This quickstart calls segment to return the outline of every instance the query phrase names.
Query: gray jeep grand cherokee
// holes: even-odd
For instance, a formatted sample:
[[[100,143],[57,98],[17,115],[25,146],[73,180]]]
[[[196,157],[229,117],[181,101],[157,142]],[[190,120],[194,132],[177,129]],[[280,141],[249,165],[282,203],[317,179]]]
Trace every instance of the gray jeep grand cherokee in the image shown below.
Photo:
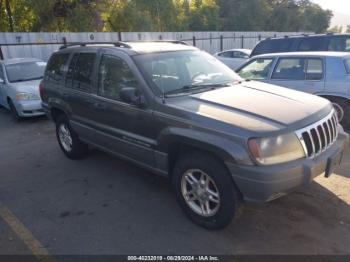
[[[349,139],[338,122],[334,109],[328,100],[312,95],[263,83],[243,80],[227,67],[213,57],[197,49],[178,42],[161,42],[125,43],[119,42],[113,44],[64,46],[50,58],[40,89],[44,110],[55,121],[59,145],[67,157],[74,159],[82,157],[90,145],[131,161],[159,174],[169,177],[179,203],[187,215],[197,224],[210,229],[222,228],[229,224],[243,201],[263,202],[273,200],[284,195],[298,187],[309,184],[316,176],[321,175],[328,177],[340,162]]]

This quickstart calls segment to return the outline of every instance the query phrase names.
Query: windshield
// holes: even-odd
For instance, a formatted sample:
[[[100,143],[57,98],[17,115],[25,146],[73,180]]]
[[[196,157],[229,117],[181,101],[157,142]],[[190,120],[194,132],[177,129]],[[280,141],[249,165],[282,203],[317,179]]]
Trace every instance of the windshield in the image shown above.
[[[242,80],[240,77],[229,68],[212,56],[202,51],[180,51],[178,52],[170,52],[151,54],[138,55],[134,57],[136,63],[141,70],[161,94],[177,94],[185,92],[189,92],[200,87],[210,87],[222,85]]]
[[[45,62],[38,61],[36,62],[28,62],[12,64],[6,65],[6,69],[7,75],[9,82],[17,82],[34,80],[43,78],[44,72],[46,66]]]

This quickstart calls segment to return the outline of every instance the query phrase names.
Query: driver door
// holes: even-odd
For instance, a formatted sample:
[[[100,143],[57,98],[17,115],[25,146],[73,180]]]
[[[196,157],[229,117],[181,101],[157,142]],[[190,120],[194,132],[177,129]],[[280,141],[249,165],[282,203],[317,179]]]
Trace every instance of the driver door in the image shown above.
[[[121,101],[120,92],[122,88],[129,87],[136,88],[141,95],[143,92],[138,80],[132,70],[127,57],[122,54],[118,55],[114,52],[109,54],[108,51],[101,54],[98,68],[97,79],[97,92],[93,97],[92,108],[93,106],[93,113],[91,117],[94,123],[96,130],[96,137],[97,143],[110,151],[142,164],[149,166],[154,166],[154,150],[156,135],[151,108],[147,104],[141,107]]]

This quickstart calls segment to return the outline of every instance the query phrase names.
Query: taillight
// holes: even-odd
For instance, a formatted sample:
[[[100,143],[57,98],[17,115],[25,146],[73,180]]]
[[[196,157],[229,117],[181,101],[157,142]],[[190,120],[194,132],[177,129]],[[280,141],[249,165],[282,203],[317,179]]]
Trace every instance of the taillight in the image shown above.
[[[40,82],[39,87],[39,91],[41,99],[42,100],[44,100],[44,86],[43,82]]]

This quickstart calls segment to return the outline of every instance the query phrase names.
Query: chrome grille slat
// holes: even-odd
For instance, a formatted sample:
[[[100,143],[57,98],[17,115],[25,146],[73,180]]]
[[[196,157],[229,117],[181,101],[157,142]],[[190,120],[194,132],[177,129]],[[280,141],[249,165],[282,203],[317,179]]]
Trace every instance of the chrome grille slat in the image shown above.
[[[336,140],[338,136],[339,131],[338,126],[338,120],[336,115],[335,110],[332,110],[330,114],[321,120],[311,125],[299,130],[295,132],[305,152],[305,155],[309,158],[313,158],[317,156],[329,148]]]

